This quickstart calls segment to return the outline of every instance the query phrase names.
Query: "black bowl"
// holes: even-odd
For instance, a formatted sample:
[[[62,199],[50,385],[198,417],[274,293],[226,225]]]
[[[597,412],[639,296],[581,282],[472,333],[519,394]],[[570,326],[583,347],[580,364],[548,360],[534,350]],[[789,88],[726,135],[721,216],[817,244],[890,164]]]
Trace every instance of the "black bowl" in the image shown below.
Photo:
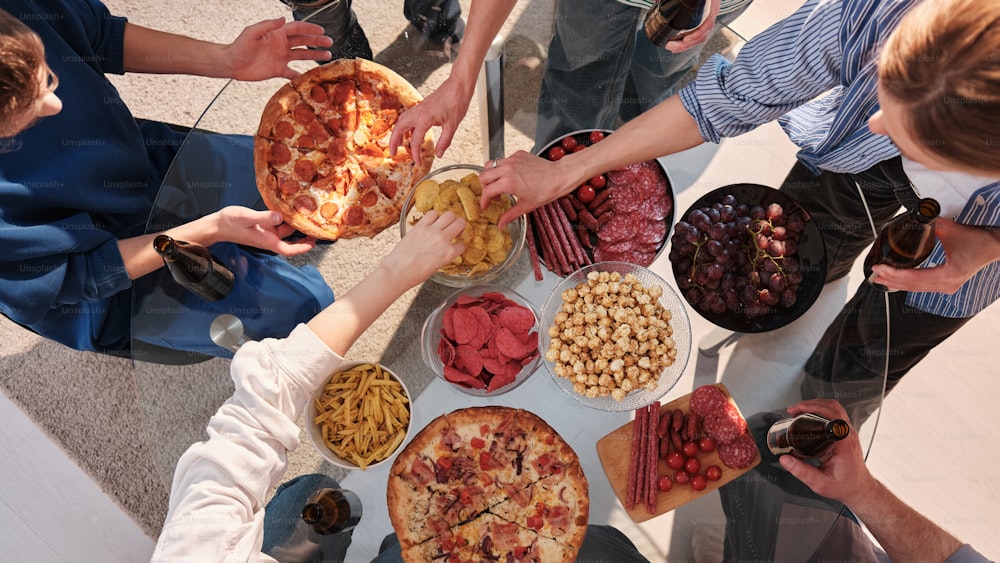
[[[765,314],[750,318],[738,311],[727,310],[722,313],[707,312],[687,301],[691,308],[704,318],[717,326],[736,332],[747,333],[757,333],[771,331],[787,325],[803,315],[817,299],[825,282],[827,267],[826,250],[820,230],[806,209],[785,193],[763,185],[745,183],[723,186],[705,194],[692,204],[683,214],[678,216],[678,221],[684,221],[694,209],[711,206],[727,195],[732,195],[742,204],[767,206],[772,203],[780,203],[786,216],[796,212],[800,213],[805,220],[805,229],[800,235],[795,256],[798,260],[803,278],[796,291],[796,302],[788,308],[778,305],[768,307]],[[671,262],[676,284],[680,284],[679,275]]]

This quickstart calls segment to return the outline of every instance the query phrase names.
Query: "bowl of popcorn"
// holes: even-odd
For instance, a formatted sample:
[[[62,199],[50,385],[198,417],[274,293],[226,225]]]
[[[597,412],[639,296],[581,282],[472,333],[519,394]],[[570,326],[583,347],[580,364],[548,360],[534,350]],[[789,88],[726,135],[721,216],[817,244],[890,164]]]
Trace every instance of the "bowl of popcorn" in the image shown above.
[[[529,301],[514,291],[492,284],[477,284],[454,292],[426,318],[421,334],[421,351],[424,362],[439,377],[450,383],[459,391],[476,396],[495,396],[511,391],[528,379],[539,366],[539,313]]]
[[[336,466],[348,469],[369,469],[385,463],[399,450],[411,430],[411,408],[409,391],[399,376],[379,363],[353,361],[341,364],[325,383],[315,390],[306,411],[306,432],[315,449],[325,460]]]
[[[557,384],[572,397],[589,407],[606,411],[630,411],[649,404],[663,397],[678,382],[686,367],[692,346],[690,322],[680,296],[659,276],[646,268],[626,262],[599,262],[576,271],[563,279],[550,294],[542,308],[540,346],[544,363]]]
[[[511,222],[506,229],[498,228],[497,223],[500,216],[514,204],[513,197],[505,194],[493,199],[485,210],[480,207],[482,188],[477,176],[484,168],[469,164],[455,164],[435,170],[419,181],[403,203],[400,225],[401,237],[426,213],[432,209],[442,213],[450,211],[467,220],[467,225],[458,239],[466,245],[463,254],[431,276],[431,280],[447,286],[459,288],[494,280],[514,264],[525,244],[526,218],[522,216]]]

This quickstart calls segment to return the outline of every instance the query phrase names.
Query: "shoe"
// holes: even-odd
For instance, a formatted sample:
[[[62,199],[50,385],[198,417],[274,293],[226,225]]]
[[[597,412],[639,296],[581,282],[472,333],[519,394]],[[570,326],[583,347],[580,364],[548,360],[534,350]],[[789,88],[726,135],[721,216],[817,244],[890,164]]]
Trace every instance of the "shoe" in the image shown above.
[[[339,41],[334,37],[334,44],[328,49],[331,53],[331,61],[344,58],[360,58],[369,60],[373,60],[373,54],[367,37],[361,26],[355,23],[351,28],[347,38]]]
[[[464,34],[465,26],[465,22],[461,17],[451,22],[438,23],[423,17],[411,19],[411,25],[418,33],[422,35],[425,41],[441,46],[447,43],[456,44],[460,43]]]
[[[325,49],[317,47],[315,49],[331,51],[331,61],[344,58],[362,58],[371,60],[373,55],[369,42],[354,13],[346,2],[339,1],[332,4],[326,4],[318,8],[297,8],[292,12],[295,19],[301,21],[305,20],[321,25],[324,29],[324,34],[331,38],[333,42],[331,46]]]

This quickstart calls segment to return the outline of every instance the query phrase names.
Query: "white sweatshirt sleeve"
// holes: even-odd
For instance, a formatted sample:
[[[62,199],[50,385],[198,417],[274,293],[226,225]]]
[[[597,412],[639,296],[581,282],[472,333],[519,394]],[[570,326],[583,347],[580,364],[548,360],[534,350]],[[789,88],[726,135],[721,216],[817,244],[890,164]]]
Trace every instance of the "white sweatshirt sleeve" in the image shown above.
[[[296,422],[314,389],[322,384],[343,359],[331,350],[305,325],[299,325],[287,339],[246,343],[239,351],[231,363],[231,374],[235,384],[235,394],[222,405],[209,422],[207,440],[193,445],[180,457],[173,479],[167,518],[153,556],[153,561],[271,561],[260,552],[263,538],[264,500],[268,491],[280,481],[287,468],[287,453],[299,445],[299,429]]]

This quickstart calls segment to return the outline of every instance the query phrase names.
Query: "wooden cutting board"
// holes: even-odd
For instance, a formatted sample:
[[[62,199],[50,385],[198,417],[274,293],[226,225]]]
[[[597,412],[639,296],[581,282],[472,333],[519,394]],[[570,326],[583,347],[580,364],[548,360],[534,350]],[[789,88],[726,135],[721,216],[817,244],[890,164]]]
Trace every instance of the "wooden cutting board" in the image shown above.
[[[639,503],[627,512],[635,522],[643,522],[674,509],[714,490],[742,475],[760,463],[761,457],[759,451],[749,467],[739,470],[731,469],[721,462],[716,450],[708,453],[700,452],[697,457],[702,465],[701,474],[709,465],[718,465],[722,470],[722,477],[717,481],[708,481],[708,486],[702,491],[694,491],[690,485],[679,485],[675,483],[669,492],[657,492],[657,501],[654,513],[648,513],[644,503]],[[596,449],[604,470],[622,506],[626,506],[627,489],[633,426],[634,422],[630,422],[609,433],[597,442]],[[689,412],[690,394],[661,405],[660,411],[680,409],[685,413]],[[673,475],[676,471],[669,468],[663,458],[658,460],[658,475]],[[731,395],[723,384],[714,384],[724,392],[731,404],[739,410]]]

